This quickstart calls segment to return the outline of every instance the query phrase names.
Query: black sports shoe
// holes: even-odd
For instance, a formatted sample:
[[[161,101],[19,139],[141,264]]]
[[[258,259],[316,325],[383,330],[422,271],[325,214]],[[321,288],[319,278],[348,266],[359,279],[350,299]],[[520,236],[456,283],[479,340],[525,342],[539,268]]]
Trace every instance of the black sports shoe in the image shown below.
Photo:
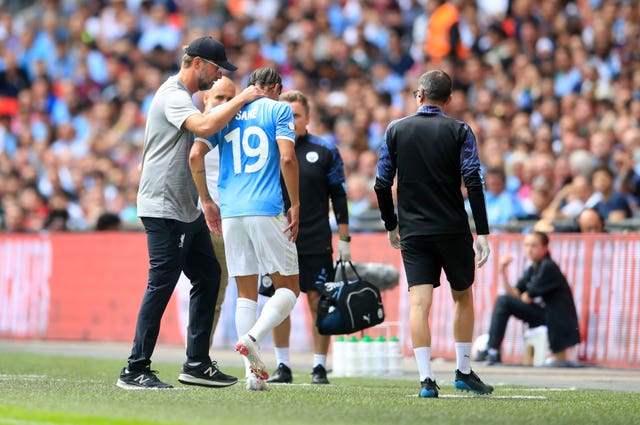
[[[488,350],[481,350],[483,351],[478,351],[476,355],[473,360],[478,362],[482,362],[487,360],[488,354]]]
[[[477,375],[472,371],[468,374],[464,374],[457,370],[456,369],[455,374],[454,386],[457,390],[471,392],[478,394],[490,394],[493,392],[494,388],[491,386],[483,383]]]
[[[117,381],[116,385],[121,388],[128,390],[137,389],[169,389],[174,387],[159,380],[156,375],[158,372],[153,370],[135,371],[129,371],[125,366],[121,372]]]
[[[325,368],[321,365],[318,365],[313,368],[311,375],[312,375],[311,383],[314,384],[329,384],[329,382],[327,378],[327,373]]]
[[[486,358],[488,367],[489,366],[495,365],[501,363],[501,356],[499,352],[496,354],[490,354],[488,353]]]
[[[431,378],[427,378],[421,382],[421,389],[418,395],[423,398],[438,398],[438,393],[439,387],[434,380],[429,379]]]
[[[190,366],[186,363],[182,365],[182,370],[178,378],[178,381],[183,384],[190,385],[197,385],[209,387],[226,387],[235,384],[238,380],[236,377],[228,375],[219,370],[217,366],[217,362],[214,361],[209,363],[205,363],[195,366]]]
[[[270,383],[288,383],[286,384],[292,383],[293,379],[292,378],[292,372],[290,368],[283,363],[279,363],[279,364],[274,374],[265,382]]]

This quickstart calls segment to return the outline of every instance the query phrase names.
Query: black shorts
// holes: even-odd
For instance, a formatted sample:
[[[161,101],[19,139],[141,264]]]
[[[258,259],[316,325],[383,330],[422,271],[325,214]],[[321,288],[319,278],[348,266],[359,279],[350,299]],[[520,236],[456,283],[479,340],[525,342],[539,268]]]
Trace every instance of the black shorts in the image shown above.
[[[310,290],[318,290],[318,284],[323,284],[324,282],[333,281],[335,273],[333,260],[331,254],[326,255],[322,254],[318,255],[298,255],[300,291],[307,293]]]
[[[456,235],[448,235],[444,237],[422,236],[413,236],[402,240],[402,248],[401,253],[409,287],[419,284],[433,284],[434,288],[440,286],[440,276],[443,269],[452,289],[459,291],[465,290],[473,284],[475,271],[475,253],[473,249],[473,239],[471,234],[460,234]]]

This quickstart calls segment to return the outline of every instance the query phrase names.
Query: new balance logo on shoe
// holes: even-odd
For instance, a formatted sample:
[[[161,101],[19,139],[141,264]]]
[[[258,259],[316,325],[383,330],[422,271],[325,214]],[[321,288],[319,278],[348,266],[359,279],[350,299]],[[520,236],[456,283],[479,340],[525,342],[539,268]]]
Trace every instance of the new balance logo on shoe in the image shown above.
[[[139,375],[139,376],[133,379],[134,382],[138,382],[141,386],[144,386],[146,383],[151,381],[151,378],[149,378],[142,374]]]
[[[119,378],[116,383],[117,386],[124,389],[129,390],[151,389],[153,390],[174,388],[171,385],[163,382],[158,379],[156,375],[157,372],[152,370],[138,371],[130,371],[125,366],[121,371]]]
[[[198,385],[208,387],[225,387],[237,383],[237,378],[233,376],[227,375],[218,369],[216,361],[212,362],[199,364],[196,366],[190,366],[187,363],[183,364],[182,371],[179,375],[178,380],[180,383],[188,385]]]

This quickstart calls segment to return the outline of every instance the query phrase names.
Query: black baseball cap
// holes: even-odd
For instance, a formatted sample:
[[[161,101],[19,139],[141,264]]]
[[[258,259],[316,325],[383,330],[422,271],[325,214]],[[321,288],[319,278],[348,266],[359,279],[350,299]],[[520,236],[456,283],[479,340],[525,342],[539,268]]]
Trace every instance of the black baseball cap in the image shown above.
[[[198,57],[211,61],[223,68],[230,71],[236,71],[237,67],[229,62],[228,62],[225,49],[223,44],[209,36],[205,37],[201,37],[194,40],[188,45],[185,51],[189,56]]]

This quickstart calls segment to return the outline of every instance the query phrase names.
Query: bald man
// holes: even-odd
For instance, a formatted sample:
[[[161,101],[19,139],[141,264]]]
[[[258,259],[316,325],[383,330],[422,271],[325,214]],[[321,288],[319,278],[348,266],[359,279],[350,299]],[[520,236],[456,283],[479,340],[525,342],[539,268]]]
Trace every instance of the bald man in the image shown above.
[[[233,81],[229,78],[225,76],[221,76],[213,85],[210,90],[203,93],[204,112],[206,113],[211,109],[228,101],[235,97],[236,91],[236,87]]]
[[[232,99],[236,94],[236,87],[233,81],[226,76],[222,76],[213,85],[210,90],[203,93],[203,97],[204,113],[208,113],[212,109]],[[213,337],[221,312],[221,307],[225,297],[225,293],[229,278],[225,255],[225,250],[222,236],[211,232],[211,238],[216,256],[221,266],[221,273],[220,288],[215,310],[211,338],[213,342]],[[204,158],[207,186],[212,199],[219,205],[219,195],[217,186],[218,182],[219,168],[219,150],[217,147],[207,152]]]
[[[604,220],[597,210],[591,208],[587,208],[580,213],[577,219],[578,223],[579,231],[583,233],[600,233],[604,231]]]

